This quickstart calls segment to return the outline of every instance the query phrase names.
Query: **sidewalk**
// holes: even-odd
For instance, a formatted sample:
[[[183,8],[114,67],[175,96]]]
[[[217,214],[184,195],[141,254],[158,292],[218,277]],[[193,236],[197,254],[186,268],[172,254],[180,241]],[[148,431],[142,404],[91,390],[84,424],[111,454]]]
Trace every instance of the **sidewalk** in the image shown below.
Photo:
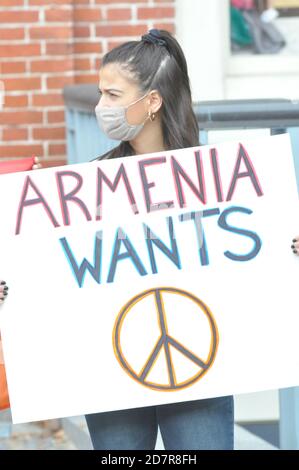
[[[84,417],[73,417],[69,418],[63,419],[63,426],[67,435],[72,439],[77,448],[84,449],[88,449],[92,448],[85,421]],[[240,426],[235,425],[235,450],[278,450],[277,448],[255,435],[246,430]],[[156,447],[156,450],[164,450],[162,438],[159,430]]]
[[[76,448],[69,438],[65,433],[63,429],[56,431],[52,431],[45,426],[43,422],[39,423],[31,423],[19,425],[12,425],[10,422],[10,417],[9,413],[0,413],[0,450],[75,450]]]
[[[11,426],[9,423],[9,415],[2,415],[0,421],[0,450],[63,450],[90,449],[92,448],[85,421],[83,417],[66,418],[62,420],[63,428],[56,432],[52,432],[47,429],[40,423],[32,423]],[[267,442],[237,425],[235,427],[235,446],[236,450],[275,450],[276,448]],[[160,432],[159,431],[157,441],[156,450],[164,450],[164,448]]]

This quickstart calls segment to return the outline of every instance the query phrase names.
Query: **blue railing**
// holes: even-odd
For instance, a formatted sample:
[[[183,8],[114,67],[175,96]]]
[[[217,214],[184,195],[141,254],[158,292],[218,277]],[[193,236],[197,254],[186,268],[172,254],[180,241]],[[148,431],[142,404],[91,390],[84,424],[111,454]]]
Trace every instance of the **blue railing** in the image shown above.
[[[200,132],[199,136],[201,144],[209,144],[209,131],[230,130],[269,129],[272,135],[289,132],[291,138],[298,189],[299,195],[299,100],[293,101],[285,99],[273,99],[271,100],[233,100],[200,102],[194,105],[195,112],[198,120]],[[109,140],[98,127],[94,111],[98,98],[97,86],[91,85],[78,85],[65,88],[64,93],[66,108],[67,136],[68,163],[74,163],[85,162],[101,155],[118,144],[116,141]],[[280,449],[299,449],[299,387],[281,390],[279,394],[280,410]]]

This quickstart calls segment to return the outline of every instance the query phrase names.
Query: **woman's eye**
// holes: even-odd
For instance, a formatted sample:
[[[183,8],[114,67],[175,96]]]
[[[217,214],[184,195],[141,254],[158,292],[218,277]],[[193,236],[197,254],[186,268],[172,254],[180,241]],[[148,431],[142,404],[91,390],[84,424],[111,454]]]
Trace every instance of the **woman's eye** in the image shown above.
[[[105,95],[110,97],[111,98],[116,98],[119,96],[113,93],[108,91],[102,92],[102,91],[98,89],[99,100],[100,99],[104,96],[105,93]]]

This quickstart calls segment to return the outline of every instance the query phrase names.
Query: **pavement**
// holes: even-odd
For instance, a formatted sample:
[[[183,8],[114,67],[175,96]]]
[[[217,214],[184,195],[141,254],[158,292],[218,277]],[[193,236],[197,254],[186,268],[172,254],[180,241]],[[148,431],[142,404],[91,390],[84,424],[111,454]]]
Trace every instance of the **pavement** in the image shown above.
[[[11,423],[10,414],[7,412],[3,413],[0,413],[0,450],[77,450],[71,439],[65,432],[63,428],[57,429],[57,426],[53,426],[51,422],[42,422],[13,425]]]
[[[51,422],[31,423],[19,425],[11,425],[10,416],[8,412],[0,414],[0,450],[61,450],[92,449],[91,443],[84,417],[80,417],[66,418],[61,420],[62,428],[54,430]],[[235,450],[277,450],[277,448],[255,435],[246,430],[240,426],[235,425]],[[164,450],[162,438],[159,431],[156,446],[156,450]]]
[[[91,449],[92,447],[84,417],[78,417],[66,418],[62,420],[64,429],[66,433],[71,439],[78,449]],[[235,425],[235,450],[278,450],[277,448],[259,437],[251,433],[239,425]],[[158,433],[156,446],[156,450],[164,450],[164,447],[160,431]]]

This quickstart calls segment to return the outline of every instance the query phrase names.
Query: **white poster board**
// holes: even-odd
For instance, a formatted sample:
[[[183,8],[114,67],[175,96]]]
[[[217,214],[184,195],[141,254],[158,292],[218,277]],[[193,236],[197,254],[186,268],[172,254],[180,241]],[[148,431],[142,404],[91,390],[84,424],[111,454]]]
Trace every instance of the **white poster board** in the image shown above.
[[[292,238],[299,232],[298,199],[289,137],[285,135],[197,148],[47,169],[0,176],[1,229],[0,234],[0,260],[1,276],[10,287],[8,298],[0,310],[0,321],[13,419],[16,423],[138,407],[299,385],[299,347],[297,337],[299,329],[298,288],[299,261],[290,248]]]

